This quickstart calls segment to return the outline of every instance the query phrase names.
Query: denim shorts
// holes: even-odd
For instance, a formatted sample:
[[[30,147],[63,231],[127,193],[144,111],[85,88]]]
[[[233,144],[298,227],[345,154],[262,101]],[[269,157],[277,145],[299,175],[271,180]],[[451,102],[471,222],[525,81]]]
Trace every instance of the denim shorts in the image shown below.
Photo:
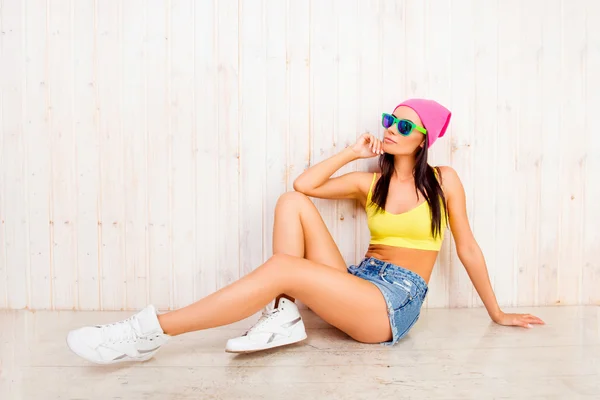
[[[392,333],[392,340],[381,344],[386,345],[393,345],[406,335],[419,318],[421,308],[428,290],[427,283],[417,274],[411,271],[387,262],[372,257],[364,259],[358,266],[352,265],[348,267],[348,272],[358,277],[366,280],[377,286],[383,295],[387,305]]]

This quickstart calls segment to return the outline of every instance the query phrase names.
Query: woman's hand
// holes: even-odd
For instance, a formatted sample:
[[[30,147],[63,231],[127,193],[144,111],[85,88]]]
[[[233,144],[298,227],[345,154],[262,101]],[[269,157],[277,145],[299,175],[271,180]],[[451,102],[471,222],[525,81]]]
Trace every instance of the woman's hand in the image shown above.
[[[499,325],[510,326],[518,326],[526,328],[531,328],[533,324],[537,324],[542,325],[546,323],[539,318],[530,314],[523,314],[505,313],[501,312],[493,318],[494,322],[498,323]]]
[[[384,153],[382,149],[383,143],[382,141],[378,139],[373,135],[368,133],[360,136],[355,144],[350,148],[355,152],[359,158],[368,158],[383,154]]]

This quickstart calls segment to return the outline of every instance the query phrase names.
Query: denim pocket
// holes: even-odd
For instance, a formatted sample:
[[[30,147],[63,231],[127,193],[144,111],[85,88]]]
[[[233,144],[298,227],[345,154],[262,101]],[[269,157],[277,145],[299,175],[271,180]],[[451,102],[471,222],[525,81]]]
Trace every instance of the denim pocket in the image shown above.
[[[397,324],[398,332],[398,339],[402,339],[406,335],[419,319],[420,313],[420,309],[412,310],[408,310],[411,309],[416,308],[416,304],[415,306],[401,312],[395,314],[395,319]]]
[[[360,265],[359,266],[355,265],[351,265],[347,267],[347,272],[353,275],[356,275],[359,269]]]
[[[347,267],[348,272],[354,275],[357,275],[358,272],[364,269],[364,268],[366,264],[366,259],[364,259],[357,265],[351,265]]]
[[[393,289],[393,311],[395,312],[404,308],[417,297],[417,288],[415,284],[409,280],[401,276],[394,274],[387,274],[385,271],[380,274],[380,279],[393,286],[389,289]]]

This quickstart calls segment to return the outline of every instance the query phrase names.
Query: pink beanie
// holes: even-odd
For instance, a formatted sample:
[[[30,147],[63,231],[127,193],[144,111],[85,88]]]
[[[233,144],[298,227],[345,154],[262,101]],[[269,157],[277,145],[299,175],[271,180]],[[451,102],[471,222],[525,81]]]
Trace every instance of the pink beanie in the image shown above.
[[[451,112],[446,108],[435,101],[426,99],[409,99],[395,107],[406,106],[412,109],[417,113],[423,124],[425,129],[427,129],[428,147],[431,147],[437,139],[443,137],[449,124],[451,117]]]

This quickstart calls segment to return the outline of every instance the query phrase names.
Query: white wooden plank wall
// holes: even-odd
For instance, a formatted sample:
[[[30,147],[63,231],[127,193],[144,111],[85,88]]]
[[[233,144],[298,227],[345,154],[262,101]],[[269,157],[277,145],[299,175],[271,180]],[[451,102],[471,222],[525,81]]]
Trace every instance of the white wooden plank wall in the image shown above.
[[[136,309],[150,302],[162,309],[182,307],[249,272],[271,255],[273,212],[278,196],[292,188],[292,182],[305,168],[343,149],[364,132],[381,133],[378,116],[409,96],[436,98],[455,113],[448,134],[432,148],[432,163],[453,166],[463,179],[472,227],[483,250],[499,301],[507,305],[600,304],[600,184],[600,140],[593,118],[600,106],[600,3],[593,0],[482,0],[355,0],[349,1],[201,0],[106,1],[91,0],[0,0],[0,308],[61,309]],[[432,278],[427,307],[468,307],[481,305],[447,235]],[[360,261],[369,240],[364,213],[352,203],[315,200],[348,263]],[[339,173],[375,168],[375,159],[346,165]]]

